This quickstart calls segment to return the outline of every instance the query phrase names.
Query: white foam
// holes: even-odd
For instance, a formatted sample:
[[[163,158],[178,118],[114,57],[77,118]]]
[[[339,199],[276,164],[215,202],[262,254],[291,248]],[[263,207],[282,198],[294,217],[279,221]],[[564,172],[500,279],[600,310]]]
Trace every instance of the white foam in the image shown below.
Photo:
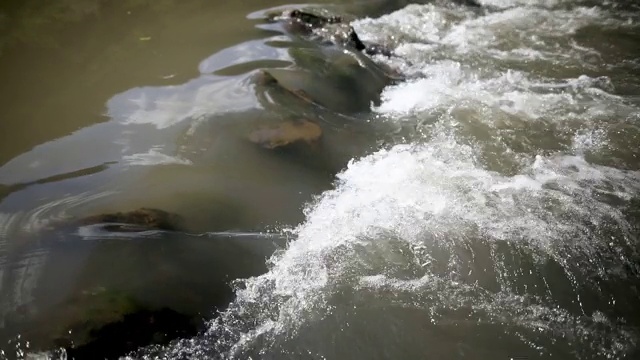
[[[585,119],[613,116],[619,112],[619,107],[625,107],[623,100],[595,87],[604,80],[593,79],[582,77],[561,82],[549,83],[529,79],[521,72],[509,70],[491,77],[485,77],[466,68],[458,62],[442,61],[425,65],[422,71],[425,77],[386,88],[382,95],[382,104],[373,110],[382,113],[399,116],[415,113],[428,113],[433,111],[467,107],[469,104],[497,109],[507,114],[516,115],[525,120],[534,120],[546,117],[553,117],[557,120],[572,119],[580,113]],[[566,89],[567,91],[556,91]]]
[[[386,89],[382,95],[383,101],[376,111],[396,116],[403,114],[464,107],[470,102],[498,109],[508,114],[531,119],[547,117],[573,118],[583,116],[589,119],[613,116],[624,106],[622,99],[610,94],[614,89],[608,78],[591,78],[583,75],[573,79],[556,79],[530,75],[520,70],[504,70],[500,65],[508,65],[516,61],[525,62],[537,61],[545,66],[556,67],[562,64],[593,69],[588,56],[600,56],[595,50],[570,42],[562,46],[562,39],[582,28],[607,22],[607,14],[596,8],[557,9],[517,7],[479,17],[471,13],[429,5],[411,5],[404,9],[377,19],[367,19],[356,22],[355,26],[364,39],[396,45],[396,53],[406,60],[402,65],[392,62],[417,79]],[[480,70],[477,64],[485,65]]]
[[[332,301],[343,289],[356,289],[382,300],[388,293],[399,306],[444,309],[469,308],[479,321],[532,330],[550,337],[570,337],[603,357],[624,352],[631,335],[618,328],[615,321],[600,313],[578,318],[563,309],[551,307],[541,299],[513,293],[508,285],[519,268],[509,270],[509,264],[496,255],[491,259],[500,289],[494,292],[460,280],[457,273],[469,261],[458,251],[471,241],[495,249],[504,242],[532,255],[535,268],[550,259],[562,265],[568,279],[618,276],[628,264],[616,252],[639,241],[618,204],[634,199],[640,191],[640,173],[591,164],[584,158],[584,151],[606,147],[608,119],[638,111],[613,94],[610,79],[585,77],[560,79],[500,68],[508,61],[538,61],[589,68],[590,64],[570,54],[592,54],[594,50],[561,41],[585,26],[606,24],[605,10],[580,7],[555,9],[562,1],[485,0],[506,10],[485,14],[433,5],[414,5],[377,19],[356,21],[357,32],[369,40],[391,42],[404,60],[402,68],[418,78],[384,89],[382,105],[374,109],[389,121],[421,123],[431,117],[433,124],[426,138],[411,144],[401,144],[349,163],[348,168],[337,176],[335,190],[327,191],[305,209],[305,222],[291,230],[295,240],[271,259],[268,273],[241,282],[229,310],[212,324],[211,332],[228,334],[229,357],[239,356],[255,343],[265,346],[280,338],[294,336],[300,328],[318,321],[341,305]],[[529,146],[523,155],[502,139],[504,131],[545,128],[550,123],[566,132],[557,139],[571,143],[561,151],[554,146],[552,151],[540,152]],[[488,137],[516,159],[516,170],[500,172],[487,169],[484,144]],[[486,125],[488,132],[460,136],[460,127]],[[607,243],[598,237],[602,228],[614,229],[616,236]],[[435,266],[445,256],[448,275],[439,274]],[[464,119],[455,111],[467,108],[479,115]],[[609,326],[603,334],[591,329],[594,321]],[[606,333],[613,345],[593,345]],[[526,133],[519,135],[521,142],[534,141]],[[446,250],[444,255],[431,252],[434,247]],[[401,272],[412,268],[411,276]]]
[[[474,13],[457,8],[444,8],[433,5],[410,5],[401,10],[377,19],[366,19],[355,22],[354,26],[363,39],[390,44],[397,47],[396,52],[417,65],[444,57],[476,62],[481,61],[490,66],[495,66],[507,61],[528,61],[535,60],[554,65],[576,65],[588,63],[590,58],[600,55],[593,49],[578,46],[568,47],[563,46],[565,39],[579,30],[592,25],[624,26],[625,21],[621,19],[612,19],[611,15],[603,9],[582,7],[575,7],[569,10],[561,8],[548,8],[535,3],[529,3],[537,6],[512,6],[502,11],[492,12],[484,16],[478,16]]]
[[[256,346],[260,355],[269,354],[269,347],[295,339],[306,328],[335,313],[339,308],[353,306],[348,295],[383,304],[381,309],[412,308],[435,314],[434,310],[462,310],[464,317],[448,319],[453,323],[491,324],[517,334],[523,329],[555,341],[567,341],[572,350],[612,358],[624,353],[636,340],[616,320],[598,312],[579,316],[557,304],[542,273],[545,264],[559,264],[558,276],[565,277],[576,293],[603,278],[624,279],[629,268],[638,269],[623,254],[640,240],[622,209],[640,194],[640,172],[591,164],[584,154],[607,146],[609,123],[638,111],[613,92],[609,78],[581,77],[558,79],[553,71],[562,66],[586,70],[594,67],[581,56],[598,52],[566,40],[582,28],[610,24],[605,9],[561,6],[566,1],[485,0],[504,11],[480,12],[431,4],[411,6],[380,18],[359,20],[353,25],[364,39],[392,43],[401,59],[394,59],[413,79],[384,89],[381,105],[374,109],[388,121],[431,126],[411,144],[399,144],[353,161],[337,177],[334,190],[326,191],[305,208],[305,221],[287,232],[293,240],[270,259],[268,273],[236,282],[236,297],[228,310],[210,324],[216,349],[229,358],[243,358]],[[512,257],[531,255],[531,276],[547,285],[548,296],[513,291],[525,266],[509,263],[499,246],[516,249]],[[473,262],[465,252],[473,246],[486,247],[489,271],[474,281],[466,281],[465,273]],[[487,161],[504,156],[513,158],[513,167],[488,166]],[[535,336],[521,340],[544,354]],[[200,353],[197,339],[179,343]],[[561,300],[581,304],[580,295],[570,294]],[[536,60],[541,66],[511,68]],[[480,283],[491,280],[495,288]]]
[[[430,255],[421,254],[419,250],[430,242],[442,242],[442,246],[454,246],[468,237],[480,233],[486,241],[503,241],[519,243],[521,247],[548,256],[561,258],[569,248],[572,252],[595,255],[607,251],[607,245],[590,240],[589,230],[580,223],[597,223],[618,222],[620,229],[628,227],[619,209],[594,199],[593,194],[601,191],[612,193],[607,188],[615,183],[616,193],[624,197],[640,192],[640,173],[590,165],[581,158],[572,156],[538,157],[524,173],[509,177],[483,170],[474,163],[472,149],[444,136],[426,145],[400,145],[351,163],[338,177],[337,189],[323,193],[322,198],[307,209],[305,222],[293,231],[298,236],[284,252],[271,259],[272,267],[267,274],[247,280],[243,289],[238,291],[234,309],[248,310],[257,325],[235,345],[236,351],[258,337],[293,331],[303,324],[312,322],[331,308],[331,299],[336,288],[353,277],[363,285],[370,284],[401,286],[409,291],[426,282],[442,291],[433,281],[443,282],[439,277],[426,274],[413,280],[402,280],[366,275],[373,269],[380,271],[389,266],[384,239],[389,236],[415,250],[413,254],[423,266],[431,261]],[[534,321],[553,328],[555,320],[532,315],[517,320],[530,327]],[[572,224],[562,221],[563,214],[573,214]],[[581,266],[585,273],[595,270],[588,264],[572,264]],[[548,202],[562,204],[553,210],[546,206]],[[371,248],[375,255],[371,257],[361,247]],[[497,315],[511,310],[492,308]],[[635,235],[629,231],[625,236],[636,242]],[[449,301],[432,306],[448,307]],[[456,289],[465,284],[448,284]],[[480,301],[477,306],[490,306]],[[469,299],[455,298],[464,303]]]
[[[498,8],[509,8],[519,6],[531,6],[544,7],[549,8],[554,7],[560,4],[567,3],[571,2],[571,0],[478,0],[478,4],[479,3],[485,6],[490,6]]]

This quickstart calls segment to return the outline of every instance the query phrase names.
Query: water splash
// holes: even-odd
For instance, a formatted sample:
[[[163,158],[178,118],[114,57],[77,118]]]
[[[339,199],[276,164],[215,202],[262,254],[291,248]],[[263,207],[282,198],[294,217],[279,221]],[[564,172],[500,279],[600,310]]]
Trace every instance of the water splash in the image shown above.
[[[167,348],[146,349],[143,358],[418,358],[430,353],[434,358],[506,358],[516,356],[567,358],[621,358],[637,351],[640,279],[638,224],[632,212],[640,193],[640,175],[626,159],[610,159],[626,165],[621,167],[592,163],[587,155],[617,148],[621,138],[613,131],[640,110],[623,96],[615,95],[615,74],[609,76],[598,52],[572,39],[587,27],[631,26],[605,8],[577,6],[565,1],[489,1],[483,2],[504,9],[480,12],[435,4],[414,5],[378,19],[363,19],[354,25],[363,38],[392,43],[401,59],[388,60],[415,78],[385,90],[376,120],[412,124],[417,132],[407,143],[396,144],[351,162],[336,178],[335,188],[322,194],[305,209],[305,222],[288,232],[294,237],[286,249],[273,255],[266,274],[234,282],[237,298],[214,320],[204,336],[183,340]],[[576,76],[557,76],[565,71]]]

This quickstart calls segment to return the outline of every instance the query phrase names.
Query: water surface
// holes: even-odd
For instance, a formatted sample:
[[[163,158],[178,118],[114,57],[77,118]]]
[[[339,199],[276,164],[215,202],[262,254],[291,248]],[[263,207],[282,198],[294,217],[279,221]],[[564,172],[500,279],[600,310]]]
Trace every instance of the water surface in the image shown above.
[[[399,70],[408,80],[384,88],[380,102],[364,114],[350,115],[322,111],[300,112],[325,117],[323,147],[294,156],[260,149],[242,139],[246,129],[273,116],[262,104],[252,76],[261,67],[281,66],[292,60],[278,43],[287,39],[277,28],[264,29],[256,11],[276,4],[239,5],[221,17],[221,7],[197,2],[168,10],[142,7],[173,19],[149,15],[148,27],[121,43],[127,56],[104,63],[141,77],[103,73],[104,86],[70,85],[62,87],[76,96],[49,89],[51,107],[1,106],[15,119],[11,129],[29,129],[31,142],[8,144],[0,178],[6,189],[2,202],[3,300],[6,315],[31,302],[47,255],[50,224],[70,216],[144,206],[157,207],[185,215],[193,232],[244,231],[276,233],[290,241],[262,266],[262,258],[281,245],[264,247],[241,272],[235,273],[230,306],[208,324],[206,333],[180,340],[168,346],[143,349],[132,358],[321,359],[494,359],[519,357],[565,359],[636,358],[640,333],[640,255],[638,251],[640,227],[640,152],[640,10],[632,1],[481,0],[482,8],[443,1],[362,6],[351,4],[336,9],[356,13],[355,29],[364,40],[387,44],[397,56],[375,59]],[[63,121],[58,134],[35,135],[54,118]],[[239,28],[228,36],[219,36],[221,18],[226,29]],[[135,252],[125,258],[135,264],[145,264]],[[18,81],[6,99],[19,94]],[[294,104],[281,111],[297,114]],[[67,237],[82,243],[82,233]],[[167,44],[153,49],[155,38]],[[81,79],[82,69],[68,68]],[[106,86],[119,77],[117,89]],[[91,254],[106,254],[99,246]]]

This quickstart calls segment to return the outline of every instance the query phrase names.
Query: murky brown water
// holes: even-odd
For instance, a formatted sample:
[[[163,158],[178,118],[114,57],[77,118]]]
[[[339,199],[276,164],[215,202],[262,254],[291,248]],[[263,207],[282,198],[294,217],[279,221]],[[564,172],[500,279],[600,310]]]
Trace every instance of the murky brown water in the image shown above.
[[[137,300],[151,307],[167,307],[206,318],[232,301],[229,309],[200,336],[160,351],[164,356],[298,358],[416,358],[427,352],[438,358],[494,358],[521,354],[561,358],[631,358],[638,350],[638,250],[640,67],[638,7],[632,2],[485,0],[481,9],[445,1],[404,7],[409,1],[313,1],[322,7],[348,11],[357,17],[391,15],[355,22],[364,39],[386,43],[400,56],[386,61],[410,79],[387,88],[368,113],[344,114],[288,99],[274,111],[252,76],[256,69],[292,64],[279,29],[262,24],[257,11],[288,3],[284,1],[132,0],[118,2],[66,0],[47,5],[34,1],[0,5],[0,276],[0,349],[11,357],[28,348],[55,348],[68,319],[89,317],[86,302]],[[74,219],[102,213],[134,210],[143,207],[162,209],[185,218],[184,232],[106,233],[72,223]],[[257,124],[270,123],[292,115],[321,123],[323,132],[321,143],[295,150],[266,150],[248,140]],[[331,103],[349,106],[351,93],[337,90]],[[289,239],[288,247],[264,264]],[[247,277],[231,291],[230,282]]]
[[[200,63],[223,48],[265,36],[246,15],[279,2],[257,0],[228,2],[191,0],[187,1],[63,1],[48,5],[33,1],[0,6],[2,34],[0,54],[0,135],[0,225],[0,317],[2,350],[14,347],[6,342],[16,336],[26,318],[44,314],[43,331],[31,337],[33,342],[47,346],[46,322],[61,321],[45,316],[52,307],[88,289],[108,287],[136,293],[138,297],[175,307],[186,306],[208,315],[213,297],[231,299],[226,281],[264,271],[264,260],[273,250],[272,244],[252,255],[261,245],[244,246],[241,239],[164,238],[131,242],[83,242],[71,228],[51,233],[47,226],[70,217],[81,217],[102,212],[129,210],[145,206],[164,209],[185,216],[191,231],[258,230],[279,224],[293,224],[302,219],[299,207],[313,195],[328,187],[332,178],[327,173],[279,159],[231,139],[217,147],[228,145],[228,153],[207,158],[190,167],[160,160],[136,164],[137,147],[143,155],[156,146],[177,147],[185,127],[159,131],[143,126],[122,126],[108,113],[123,110],[129,100],[125,93],[120,102],[112,103],[117,94],[139,90],[143,95],[170,92],[190,82],[209,83],[199,68]],[[215,150],[211,144],[220,133],[202,137],[201,142],[211,155]],[[183,284],[200,289],[190,296]],[[199,254],[207,254],[196,270]],[[221,68],[226,66],[223,59],[215,64]],[[194,273],[207,274],[199,279]]]
[[[260,43],[273,32],[256,27],[248,15],[258,10],[287,3],[283,1],[112,1],[64,1],[48,4],[31,1],[0,6],[0,135],[0,345],[12,357],[14,348],[23,349],[27,340],[32,348],[51,348],[67,320],[86,318],[82,297],[103,291],[123,293],[150,306],[166,306],[188,313],[200,312],[204,318],[232,299],[229,281],[265,272],[264,261],[282,241],[256,232],[293,225],[303,220],[302,206],[314,196],[331,187],[333,176],[354,154],[363,152],[375,139],[353,137],[350,132],[323,137],[325,143],[335,148],[329,152],[313,151],[301,154],[266,151],[247,141],[250,130],[234,124],[263,119],[259,111],[225,114],[224,107],[247,109],[258,105],[244,74],[270,62],[271,50]],[[162,209],[183,217],[189,234],[161,234],[156,236],[85,234],[71,221],[93,214],[132,210],[143,207]],[[266,61],[244,65],[238,55],[245,51]],[[233,236],[215,233],[233,231]]]

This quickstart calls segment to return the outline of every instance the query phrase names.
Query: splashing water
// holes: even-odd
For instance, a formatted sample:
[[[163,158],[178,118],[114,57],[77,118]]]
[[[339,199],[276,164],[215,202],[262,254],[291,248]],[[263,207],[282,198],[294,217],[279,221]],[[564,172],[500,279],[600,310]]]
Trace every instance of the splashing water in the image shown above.
[[[374,109],[376,121],[400,122],[416,128],[414,134],[402,142],[353,161],[337,177],[334,190],[327,191],[306,207],[304,223],[286,232],[292,236],[289,246],[269,259],[270,269],[264,275],[235,282],[236,298],[211,324],[206,335],[180,341],[167,348],[146,348],[142,358],[292,358],[333,359],[456,358],[501,359],[521,356],[563,358],[632,358],[637,351],[640,310],[640,263],[637,208],[640,183],[637,146],[626,146],[639,135],[640,104],[615,92],[617,81],[628,74],[616,72],[615,59],[604,54],[584,37],[594,31],[638,31],[639,15],[605,6],[592,7],[586,2],[553,1],[487,0],[488,11],[439,4],[413,5],[377,19],[362,19],[354,25],[365,40],[392,43],[399,58],[385,60],[409,74],[412,79],[384,90],[382,104]]]

